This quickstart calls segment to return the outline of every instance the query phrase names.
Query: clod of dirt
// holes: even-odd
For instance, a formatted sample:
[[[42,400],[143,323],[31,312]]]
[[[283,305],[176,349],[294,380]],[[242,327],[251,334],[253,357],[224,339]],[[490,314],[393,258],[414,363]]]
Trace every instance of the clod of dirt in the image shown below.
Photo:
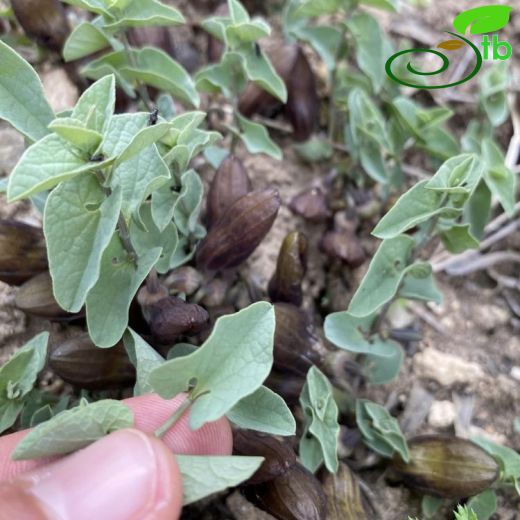
[[[72,82],[63,68],[51,68],[41,72],[40,78],[43,84],[45,96],[54,112],[57,113],[69,109],[75,105],[79,95],[78,88]]]
[[[417,375],[421,378],[437,381],[442,386],[449,387],[458,384],[474,384],[485,377],[484,371],[478,364],[467,361],[455,355],[444,353],[432,347],[428,347],[414,357],[414,368]]]
[[[454,423],[456,416],[456,412],[454,402],[447,400],[440,401],[433,401],[428,418],[428,423],[432,428],[443,429],[450,427]]]

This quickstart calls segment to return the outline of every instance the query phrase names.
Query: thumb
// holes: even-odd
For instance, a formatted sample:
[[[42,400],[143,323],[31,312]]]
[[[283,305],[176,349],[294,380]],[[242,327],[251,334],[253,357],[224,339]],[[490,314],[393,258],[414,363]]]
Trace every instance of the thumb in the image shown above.
[[[173,455],[161,441],[138,430],[129,429],[115,432],[93,444],[67,457],[19,476],[14,480],[0,485],[0,520],[46,520],[50,519],[69,520],[88,520],[106,518],[113,520],[172,520],[179,517],[182,503],[182,483],[180,473]]]

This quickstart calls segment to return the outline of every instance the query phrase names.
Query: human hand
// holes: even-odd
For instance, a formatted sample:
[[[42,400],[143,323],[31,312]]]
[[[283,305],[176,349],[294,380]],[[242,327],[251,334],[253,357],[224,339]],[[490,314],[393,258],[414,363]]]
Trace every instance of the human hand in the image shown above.
[[[232,436],[230,426],[226,418],[207,424],[195,432],[189,428],[186,413],[160,440],[150,434],[168,419],[184,399],[182,395],[166,402],[154,394],[128,399],[124,401],[134,412],[136,429],[118,431],[75,453],[59,459],[13,462],[9,456],[27,431],[0,437],[0,520],[172,520],[179,517],[182,505],[182,479],[173,454],[210,455],[230,455],[232,451]]]

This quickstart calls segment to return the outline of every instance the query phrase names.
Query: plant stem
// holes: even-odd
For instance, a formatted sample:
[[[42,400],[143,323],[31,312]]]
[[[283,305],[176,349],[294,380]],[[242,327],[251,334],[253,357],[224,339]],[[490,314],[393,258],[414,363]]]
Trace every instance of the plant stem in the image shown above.
[[[152,112],[153,105],[148,94],[146,86],[140,81],[136,79],[138,93],[141,100],[145,105],[148,111]],[[125,51],[131,64],[133,68],[137,69],[138,67],[134,57],[132,48],[127,36],[124,32],[121,36],[121,39],[124,46]]]
[[[179,407],[160,427],[155,430],[154,435],[159,438],[162,438],[169,430],[183,415],[189,408],[194,402],[187,396]]]
[[[122,213],[120,213],[118,219],[118,229],[121,240],[125,249],[131,258],[134,263],[136,263],[138,256],[131,242],[129,231],[124,217]]]

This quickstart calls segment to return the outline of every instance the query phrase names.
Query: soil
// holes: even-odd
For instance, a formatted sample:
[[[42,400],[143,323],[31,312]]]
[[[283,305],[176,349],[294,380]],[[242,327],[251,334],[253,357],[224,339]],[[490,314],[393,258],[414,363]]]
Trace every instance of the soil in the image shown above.
[[[397,379],[383,386],[360,386],[360,395],[386,405],[400,421],[408,436],[425,433],[447,433],[461,436],[482,435],[520,451],[520,435],[514,431],[513,420],[520,415],[520,355],[519,316],[515,315],[501,287],[483,271],[468,276],[455,278],[441,273],[437,279],[445,301],[440,305],[419,305],[390,313],[390,321],[398,326],[409,326],[421,333],[422,339],[406,343],[406,361]],[[280,245],[285,236],[293,230],[303,231],[309,239],[309,266],[306,278],[304,308],[315,317],[315,324],[319,332],[324,314],[334,310],[343,310],[366,269],[368,261],[378,242],[369,236],[370,221],[361,224],[359,233],[368,257],[367,263],[357,269],[342,268],[339,285],[331,283],[330,262],[319,248],[320,240],[331,223],[310,224],[290,211],[287,205],[294,195],[335,175],[330,165],[309,165],[299,160],[287,137],[281,132],[272,131],[273,136],[284,150],[284,160],[277,161],[265,156],[242,155],[255,188],[274,186],[280,191],[283,205],[273,228],[242,270],[243,274],[263,295],[274,271]],[[51,331],[51,345],[76,332],[69,327],[26,316],[13,305],[16,288],[0,283],[0,365],[17,348],[40,330]],[[401,486],[389,486],[379,472],[368,469],[359,473],[374,495],[383,520],[404,520],[408,516],[420,516],[420,498]],[[253,508],[236,492],[216,504],[208,503],[185,512],[185,518],[211,519],[234,518],[238,520],[267,519],[271,517]],[[452,0],[433,0],[427,8],[405,7],[406,25],[422,24],[434,36],[449,25],[461,8],[460,3]],[[0,177],[9,173],[23,150],[23,140],[3,123],[0,127]],[[5,198],[0,197],[0,218],[11,218],[38,225],[42,218],[27,201],[6,206]],[[57,105],[65,99],[74,100],[78,93],[65,76],[53,68],[50,84],[52,90],[61,92]],[[520,501],[510,493],[499,495],[499,510],[493,518],[503,520],[518,518]],[[403,24],[393,16],[374,11],[380,17],[382,24],[396,34],[402,34]],[[514,13],[508,32],[511,43],[520,43],[520,13]],[[520,233],[517,228],[516,235],[493,246],[498,250],[516,247],[520,251]],[[43,382],[59,392],[64,387],[53,374],[46,374]],[[512,130],[507,122],[500,130],[502,145],[507,148]],[[456,115],[467,121],[467,105],[455,104]],[[484,0],[465,2],[472,7],[490,3]],[[513,68],[513,76],[519,78],[518,58]],[[518,279],[518,265],[508,267]],[[212,174],[206,170],[201,173],[208,182]],[[439,514],[438,519],[449,518],[447,510]]]

